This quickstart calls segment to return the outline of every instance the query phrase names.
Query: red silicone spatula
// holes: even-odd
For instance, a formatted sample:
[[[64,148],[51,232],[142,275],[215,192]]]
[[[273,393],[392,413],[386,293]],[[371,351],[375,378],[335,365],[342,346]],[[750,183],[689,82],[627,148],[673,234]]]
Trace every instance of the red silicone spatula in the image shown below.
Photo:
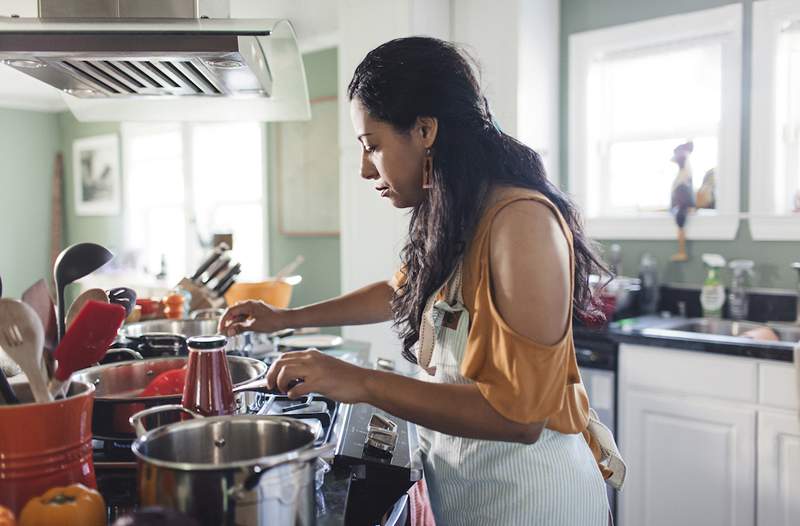
[[[87,367],[101,360],[114,340],[125,317],[125,310],[121,305],[110,304],[92,300],[85,304],[59,343],[54,353],[57,365],[54,375],[49,384],[49,388],[54,397],[68,388],[69,379],[73,372]]]

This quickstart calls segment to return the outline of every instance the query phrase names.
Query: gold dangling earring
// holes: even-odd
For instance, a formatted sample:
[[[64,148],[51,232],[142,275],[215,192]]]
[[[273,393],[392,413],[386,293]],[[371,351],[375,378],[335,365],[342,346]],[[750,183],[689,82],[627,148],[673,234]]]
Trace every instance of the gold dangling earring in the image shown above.
[[[432,176],[433,168],[433,164],[431,152],[430,148],[426,149],[426,153],[423,166],[423,174],[422,189],[429,189],[433,187]]]

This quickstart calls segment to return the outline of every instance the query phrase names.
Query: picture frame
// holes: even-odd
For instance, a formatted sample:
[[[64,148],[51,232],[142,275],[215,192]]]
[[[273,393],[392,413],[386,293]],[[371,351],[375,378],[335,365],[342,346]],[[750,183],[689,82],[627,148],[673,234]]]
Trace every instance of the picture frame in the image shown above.
[[[276,135],[275,144],[277,175],[279,230],[282,235],[298,237],[334,237],[339,235],[340,229],[339,209],[338,122],[338,100],[336,96],[314,98],[310,100],[312,117],[309,121],[283,122],[276,124],[274,128]]]
[[[119,137],[115,134],[110,134],[79,139],[73,142],[72,158],[72,173],[74,193],[75,211],[76,215],[85,216],[103,216],[118,215],[121,208],[121,183],[119,149]]]

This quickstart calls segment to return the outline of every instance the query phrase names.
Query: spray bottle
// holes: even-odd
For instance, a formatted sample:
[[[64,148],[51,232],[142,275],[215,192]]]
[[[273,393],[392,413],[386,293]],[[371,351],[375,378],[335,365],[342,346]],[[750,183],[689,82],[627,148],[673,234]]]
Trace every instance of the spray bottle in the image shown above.
[[[722,308],[725,302],[725,291],[720,274],[726,263],[725,259],[719,254],[702,254],[702,260],[707,268],[707,275],[704,281],[700,297],[700,301],[704,317],[715,318],[720,318],[722,313]]]

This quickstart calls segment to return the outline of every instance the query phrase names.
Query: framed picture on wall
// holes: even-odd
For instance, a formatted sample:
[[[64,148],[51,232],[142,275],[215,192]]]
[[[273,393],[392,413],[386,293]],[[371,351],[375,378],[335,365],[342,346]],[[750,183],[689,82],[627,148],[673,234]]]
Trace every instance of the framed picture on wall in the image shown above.
[[[336,96],[318,98],[310,100],[312,117],[309,121],[283,122],[275,125],[276,136],[275,140],[278,188],[279,228],[282,234],[290,236],[335,236],[339,234],[339,188],[338,105]]]
[[[86,138],[73,141],[73,176],[75,200],[75,210],[77,215],[118,215],[121,206],[120,189],[121,184],[119,154],[119,141],[117,135],[113,134]]]

